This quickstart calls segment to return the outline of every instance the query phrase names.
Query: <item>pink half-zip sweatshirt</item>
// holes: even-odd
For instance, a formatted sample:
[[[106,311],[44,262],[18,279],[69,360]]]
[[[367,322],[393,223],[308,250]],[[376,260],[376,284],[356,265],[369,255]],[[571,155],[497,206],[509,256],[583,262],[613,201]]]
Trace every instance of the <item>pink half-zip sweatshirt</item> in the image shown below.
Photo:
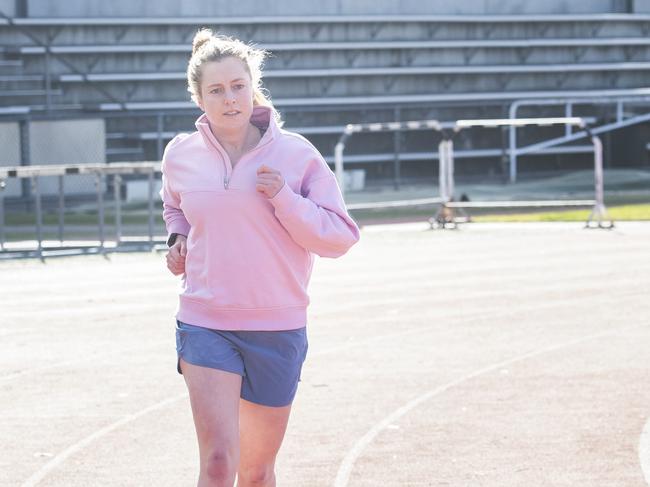
[[[255,107],[250,121],[265,132],[257,146],[245,154],[233,168],[226,152],[213,135],[205,113],[196,122],[197,132],[177,135],[165,148],[162,164],[162,183],[163,215],[168,233],[187,235],[187,252],[176,317],[186,323],[220,330],[288,330],[306,326],[309,300],[307,289],[316,253],[325,258],[342,256],[360,237],[358,227],[348,214],[334,174],[316,149],[304,137],[279,128],[268,107]],[[271,199],[256,190],[257,169],[263,164],[280,171],[285,180],[284,187]]]

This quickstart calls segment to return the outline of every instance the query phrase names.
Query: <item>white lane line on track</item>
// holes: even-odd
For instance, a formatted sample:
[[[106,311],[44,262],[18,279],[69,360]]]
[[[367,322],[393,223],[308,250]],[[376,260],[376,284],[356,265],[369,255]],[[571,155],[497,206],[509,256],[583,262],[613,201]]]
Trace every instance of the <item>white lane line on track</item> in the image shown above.
[[[350,476],[356,460],[360,457],[364,450],[377,436],[382,430],[424,402],[464,382],[507,365],[540,355],[606,336],[615,335],[638,326],[633,326],[599,333],[547,347],[490,365],[469,374],[458,379],[428,391],[405,404],[376,424],[363,436],[355,444],[348,452],[341,463],[334,482],[334,487],[347,487]]]
[[[127,423],[139,418],[147,413],[172,404],[189,396],[187,392],[164,400],[142,410],[127,416],[95,432],[71,446],[53,458],[33,474],[21,487],[30,487],[35,485],[52,470],[65,461],[68,457],[84,448],[93,441]],[[480,370],[451,383],[432,391],[438,393],[443,391],[475,376],[509,363],[560,348],[601,336],[619,333],[626,328],[604,332],[550,347],[518,357],[504,361]],[[380,339],[412,334],[420,332],[433,331],[430,327],[421,327],[416,329],[411,329],[404,331],[375,337],[365,340],[334,347],[314,353],[310,356],[316,357],[323,356]],[[395,419],[391,416],[386,420],[382,421],[383,427]],[[537,305],[534,309],[550,307],[551,303]],[[565,301],[575,305],[576,298]],[[486,315],[483,311],[480,315],[480,319],[485,319]],[[410,407],[415,407],[420,401]],[[552,304],[557,306],[557,301]]]
[[[650,485],[650,420],[649,418],[644,427],[640,436],[639,445],[639,458],[641,467],[644,477],[646,484]]]
[[[127,415],[118,421],[111,424],[95,432],[69,447],[43,466],[22,484],[22,487],[32,487],[38,484],[46,475],[69,457],[85,447],[97,439],[106,434],[153,411],[163,408],[172,403],[178,400],[188,396],[187,392],[180,395],[169,398],[146,408],[134,414]]]

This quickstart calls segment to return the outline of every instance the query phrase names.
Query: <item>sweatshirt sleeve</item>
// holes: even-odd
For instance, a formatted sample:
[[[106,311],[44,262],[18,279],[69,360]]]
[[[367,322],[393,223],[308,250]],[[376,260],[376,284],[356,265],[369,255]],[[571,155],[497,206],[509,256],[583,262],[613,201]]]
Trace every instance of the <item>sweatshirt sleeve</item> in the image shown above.
[[[177,233],[185,236],[189,235],[190,225],[185,216],[180,208],[180,197],[178,193],[174,191],[170,183],[166,160],[167,150],[166,150],[161,164],[162,180],[162,186],[159,193],[163,202],[163,219],[168,233],[167,242],[172,234]],[[168,146],[167,149],[174,143],[173,139]]]
[[[304,191],[305,195],[297,194],[286,183],[276,195],[269,200],[274,207],[276,216],[294,240],[298,244],[322,257],[338,257],[346,253],[360,238],[360,233],[356,224],[348,214],[334,174],[330,170],[330,174],[314,179],[307,184]]]

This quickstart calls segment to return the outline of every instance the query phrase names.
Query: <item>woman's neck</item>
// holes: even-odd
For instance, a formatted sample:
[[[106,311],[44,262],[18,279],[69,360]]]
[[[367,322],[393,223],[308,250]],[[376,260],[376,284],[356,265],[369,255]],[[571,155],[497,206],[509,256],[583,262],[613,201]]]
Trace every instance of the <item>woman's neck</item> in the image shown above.
[[[261,135],[258,128],[252,124],[248,124],[245,130],[236,132],[230,132],[215,134],[213,131],[213,134],[218,141],[230,156],[239,156],[251,149],[259,142]]]

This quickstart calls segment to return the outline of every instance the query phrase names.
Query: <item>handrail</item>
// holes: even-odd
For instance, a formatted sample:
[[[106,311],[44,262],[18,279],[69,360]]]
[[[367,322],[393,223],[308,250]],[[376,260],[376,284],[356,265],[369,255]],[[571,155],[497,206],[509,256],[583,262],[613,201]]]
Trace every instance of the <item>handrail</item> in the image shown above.
[[[360,15],[272,16],[230,17],[226,16],[214,17],[86,17],[16,18],[16,24],[27,26],[66,26],[89,25],[93,26],[106,25],[207,25],[211,24],[222,25],[277,24],[360,23],[422,23],[426,22],[447,23],[475,23],[482,24],[505,23],[535,23],[558,22],[562,23],[583,22],[641,22],[650,20],[650,14],[532,14],[510,15],[414,15]]]
[[[603,90],[540,91],[486,92],[471,92],[436,94],[395,95],[387,96],[358,96],[295,98],[273,98],[274,105],[281,107],[286,107],[360,105],[374,104],[378,105],[403,103],[446,102],[505,101],[523,99],[558,97],[605,97],[609,98],[619,96],[650,96],[650,87],[642,88]],[[192,101],[170,101],[168,102],[129,102],[122,104],[128,110],[186,109],[196,107]],[[113,111],[123,109],[121,105],[109,103],[101,103],[98,108],[103,111]]]
[[[522,73],[541,73],[607,71],[641,71],[650,69],[650,62],[609,62],[605,63],[573,63],[521,64],[457,65],[425,66],[344,68],[336,67],[312,69],[270,69],[264,72],[264,79],[279,78],[319,78],[359,76],[376,76],[449,75]],[[58,78],[60,82],[105,82],[175,80],[185,80],[187,76],[186,72],[178,71],[165,72],[94,73],[82,74],[61,74]]]

